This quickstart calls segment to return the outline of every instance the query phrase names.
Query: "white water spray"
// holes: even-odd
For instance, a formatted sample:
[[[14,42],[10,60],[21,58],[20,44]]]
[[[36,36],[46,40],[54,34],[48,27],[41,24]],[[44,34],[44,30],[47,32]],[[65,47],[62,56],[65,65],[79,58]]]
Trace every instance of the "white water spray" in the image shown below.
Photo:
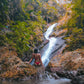
[[[64,4],[71,3],[73,1],[71,0],[57,0],[55,1],[59,4]]]
[[[47,30],[45,33],[45,37],[48,41],[49,39],[49,45],[47,49],[48,50],[44,50],[46,51],[44,52],[42,57],[42,61],[45,67],[48,65],[49,61],[49,57],[52,52],[54,46],[55,46],[57,39],[53,37],[49,38],[50,34],[53,32],[53,28],[58,25],[57,24],[56,22],[55,24],[51,25]]]
[[[47,29],[47,31],[45,33],[45,37],[48,41],[49,39],[49,35],[53,32],[53,28],[58,24],[56,23],[52,25]]]

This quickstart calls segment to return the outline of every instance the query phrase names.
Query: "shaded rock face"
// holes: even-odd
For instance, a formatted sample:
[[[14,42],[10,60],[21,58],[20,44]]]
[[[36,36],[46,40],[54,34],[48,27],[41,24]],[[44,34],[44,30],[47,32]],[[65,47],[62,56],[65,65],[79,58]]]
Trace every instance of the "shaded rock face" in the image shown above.
[[[60,61],[63,66],[64,64],[65,69],[71,70],[84,69],[84,56],[83,58],[84,55],[82,54],[84,51],[84,50],[75,50],[77,51],[69,52],[63,55],[61,60]]]
[[[57,67],[61,67],[65,70],[70,70],[68,71],[74,70],[83,69],[84,71],[84,50],[83,49],[79,49],[71,52],[65,52],[65,53],[54,57],[51,61],[49,66],[52,67],[56,68]]]
[[[14,51],[12,51],[5,47],[1,48],[0,49],[0,78],[3,79],[3,78],[10,79],[21,79],[25,77],[25,76],[29,77],[27,76],[35,75],[36,74],[36,70],[35,67],[31,66],[32,65],[27,64],[21,60],[21,59],[17,57],[17,53]]]
[[[84,69],[79,69],[77,72],[77,76],[84,75]]]
[[[74,78],[71,82],[73,84],[84,84],[84,75],[82,76],[78,76]]]
[[[72,79],[72,84],[84,84],[84,50],[82,49],[77,49],[77,50],[70,52],[66,52],[63,54],[53,57],[53,58],[50,62],[47,69],[48,71],[56,73],[59,77],[67,78]]]

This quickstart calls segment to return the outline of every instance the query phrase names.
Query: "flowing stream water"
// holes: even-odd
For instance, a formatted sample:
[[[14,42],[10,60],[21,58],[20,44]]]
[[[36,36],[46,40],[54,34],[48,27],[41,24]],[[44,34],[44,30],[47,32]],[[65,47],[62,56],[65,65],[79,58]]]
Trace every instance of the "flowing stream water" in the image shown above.
[[[53,32],[53,28],[58,24],[56,23],[52,25],[47,29],[48,30],[44,33],[46,34],[44,35],[47,40],[49,40],[49,44],[47,48],[43,53],[42,57],[42,61],[45,67],[48,65],[49,61],[49,57],[52,51],[52,50],[56,43],[57,39],[54,37],[49,38],[50,34]]]
[[[43,63],[45,67],[47,66],[50,60],[51,55],[54,49],[55,50],[56,50],[56,46],[58,50],[59,47],[61,46],[57,46],[55,45],[59,43],[61,44],[59,45],[63,45],[64,41],[54,37],[49,37],[52,32],[53,32],[53,28],[57,26],[58,23],[54,23],[56,24],[51,25],[47,30],[44,35],[47,40],[49,40],[49,43],[45,45],[41,51],[42,58],[41,58]],[[57,79],[53,78],[52,76],[47,74],[46,76],[48,77],[43,76],[45,77],[43,78],[44,77],[40,77],[40,79],[31,79],[23,81],[0,81],[0,84],[70,84],[70,82],[71,80],[65,78]]]

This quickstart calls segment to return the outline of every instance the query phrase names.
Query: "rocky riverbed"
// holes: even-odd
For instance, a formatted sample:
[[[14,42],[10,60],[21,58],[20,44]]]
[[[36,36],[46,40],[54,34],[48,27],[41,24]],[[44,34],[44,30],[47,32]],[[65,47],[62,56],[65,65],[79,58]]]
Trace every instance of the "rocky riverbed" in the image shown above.
[[[7,79],[7,80],[11,79],[9,80],[15,80],[24,79],[26,77],[30,78],[31,76],[36,74],[37,72],[37,71],[34,66],[32,66],[28,64],[27,64],[20,59],[17,55],[17,53],[13,50],[8,49],[10,48],[5,47],[1,47],[0,50],[0,79],[3,80]]]
[[[36,69],[35,67],[28,64],[27,64],[21,60],[21,59],[17,57],[17,53],[13,50],[9,49],[5,47],[1,47],[3,48],[0,48],[0,59],[1,57],[0,62],[0,79],[2,80],[6,81],[5,80],[26,80],[22,83],[29,84],[27,83],[33,84],[33,83],[30,81],[35,80],[35,83],[34,84],[36,83],[37,84],[42,84],[46,83],[47,84],[51,84],[52,81],[53,83],[54,84],[71,84],[69,83],[74,84],[84,84],[84,49],[78,49],[72,52],[66,52],[62,54],[61,51],[58,55],[57,53],[56,56],[52,58],[47,68],[46,67],[46,72],[45,72],[42,74],[38,74]],[[8,82],[8,84],[10,83],[11,84],[19,84],[22,82]],[[5,82],[1,81],[1,84],[5,84],[3,83]],[[6,84],[7,84],[7,81],[6,82]],[[39,83],[38,81],[39,79]]]
[[[53,71],[56,75],[54,76],[58,76],[64,78],[68,78],[72,80],[72,82],[70,83],[75,84],[84,84],[84,49],[77,49],[77,50],[70,52],[66,52],[62,54],[58,55],[57,55],[54,57],[53,58],[50,62],[47,68],[47,70],[48,70],[53,73]]]

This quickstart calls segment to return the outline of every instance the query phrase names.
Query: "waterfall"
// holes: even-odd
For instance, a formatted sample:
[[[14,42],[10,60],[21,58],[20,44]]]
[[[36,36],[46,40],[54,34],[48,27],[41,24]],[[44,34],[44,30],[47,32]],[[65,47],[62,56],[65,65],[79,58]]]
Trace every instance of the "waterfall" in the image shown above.
[[[58,24],[56,23],[52,25],[47,29],[48,30],[44,33],[46,34],[44,35],[47,40],[49,40],[49,37],[52,32],[53,32],[53,28]]]
[[[49,40],[49,46],[48,47],[43,54],[41,60],[42,58],[42,61],[45,67],[48,65],[50,59],[49,58],[49,57],[52,52],[54,46],[55,46],[57,39],[54,37],[49,38],[50,34],[53,32],[53,28],[58,25],[57,24],[56,22],[55,24],[51,25],[47,30],[45,33],[45,35],[44,35],[47,40]]]

